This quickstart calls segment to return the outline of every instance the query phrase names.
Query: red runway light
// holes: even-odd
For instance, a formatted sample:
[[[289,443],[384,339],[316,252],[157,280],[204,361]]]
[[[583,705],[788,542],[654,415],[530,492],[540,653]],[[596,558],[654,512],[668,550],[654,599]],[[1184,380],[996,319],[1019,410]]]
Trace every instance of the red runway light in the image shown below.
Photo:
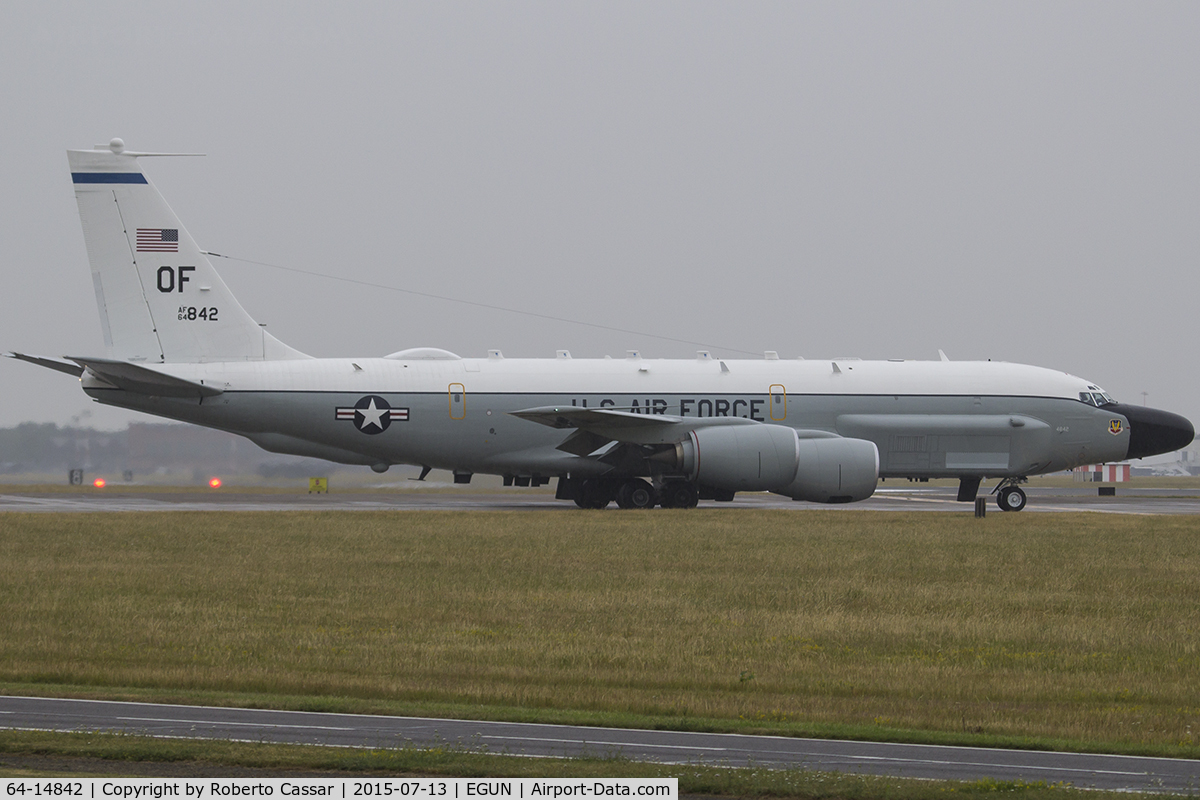
[[[93,481],[93,485],[97,488],[104,488],[106,485],[106,480],[102,478],[97,478]]]
[[[222,486],[222,482],[220,478],[213,477],[208,483],[211,488],[219,488]]]

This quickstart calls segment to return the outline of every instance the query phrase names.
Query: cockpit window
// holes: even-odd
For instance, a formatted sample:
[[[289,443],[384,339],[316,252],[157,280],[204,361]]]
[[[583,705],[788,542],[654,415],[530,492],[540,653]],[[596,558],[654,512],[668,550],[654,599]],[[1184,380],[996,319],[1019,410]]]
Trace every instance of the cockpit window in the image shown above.
[[[1100,407],[1116,402],[1106,392],[1096,391],[1091,392],[1079,392],[1080,401],[1089,405]]]

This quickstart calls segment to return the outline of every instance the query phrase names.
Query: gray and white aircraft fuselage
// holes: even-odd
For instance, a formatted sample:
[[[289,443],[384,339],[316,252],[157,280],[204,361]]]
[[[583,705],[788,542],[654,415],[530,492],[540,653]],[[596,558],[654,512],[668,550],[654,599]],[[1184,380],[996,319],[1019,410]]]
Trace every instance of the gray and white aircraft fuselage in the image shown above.
[[[1019,511],[1026,499],[1018,484],[1032,475],[1162,453],[1183,447],[1195,438],[1191,423],[1176,414],[1113,402],[1098,386],[1064,372],[1004,362],[814,360],[720,359],[702,351],[695,359],[647,359],[632,351],[626,358],[574,359],[564,350],[552,359],[505,358],[497,351],[477,360],[433,348],[411,348],[381,358],[313,359],[274,339],[245,312],[140,168],[137,157],[116,140],[107,147],[68,152],[106,344],[106,356],[54,359],[13,353],[14,357],[79,376],[85,392],[99,402],[241,434],[268,450],[384,469],[396,463],[451,470],[462,483],[476,473],[498,474],[521,486],[558,479],[558,496],[585,506],[692,507],[699,498],[730,499],[736,491],[768,491],[815,502],[850,502],[871,496],[880,477],[957,478],[962,500],[972,500],[983,479],[999,479],[1000,507]]]

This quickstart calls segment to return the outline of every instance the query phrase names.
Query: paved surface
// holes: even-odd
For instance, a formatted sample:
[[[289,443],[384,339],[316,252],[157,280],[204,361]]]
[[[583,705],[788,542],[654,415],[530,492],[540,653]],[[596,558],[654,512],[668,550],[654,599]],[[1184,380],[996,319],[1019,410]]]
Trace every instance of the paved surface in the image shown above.
[[[534,757],[615,756],[642,761],[784,768],[945,780],[978,780],[983,779],[1061,782],[1088,788],[1195,794],[1200,788],[1200,761],[1189,760],[788,738],[397,717],[296,712],[0,696],[0,727],[60,731],[114,731],[148,736],[311,744],[348,747],[459,746],[466,750]]]
[[[338,494],[276,494],[240,492],[234,487],[207,492],[140,492],[123,489],[55,494],[22,492],[19,486],[0,487],[0,511],[38,512],[155,511],[407,510],[576,510],[572,502],[555,500],[549,492],[517,489],[493,492],[404,490]],[[1024,513],[1063,511],[1134,514],[1200,514],[1200,493],[1193,489],[1117,489],[1117,497],[1099,497],[1095,486],[1060,488],[1027,488],[1029,503]],[[973,512],[972,504],[955,502],[955,489],[894,481],[882,483],[876,494],[865,502],[834,506],[791,501],[771,494],[739,494],[732,503],[701,502],[701,508],[765,508],[795,510],[881,510]],[[1001,513],[989,495],[988,514]],[[609,513],[644,513],[648,512],[620,512],[613,503]]]

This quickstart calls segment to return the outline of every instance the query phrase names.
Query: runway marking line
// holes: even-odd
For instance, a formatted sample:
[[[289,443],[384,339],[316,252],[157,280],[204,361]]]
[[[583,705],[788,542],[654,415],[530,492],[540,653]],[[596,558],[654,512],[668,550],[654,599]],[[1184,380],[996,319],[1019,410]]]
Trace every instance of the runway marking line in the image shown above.
[[[222,721],[158,718],[124,717],[115,717],[115,719],[125,721],[166,722],[171,723],[190,724],[239,726],[273,728],[294,728],[299,729],[322,730],[353,731],[360,728],[311,725],[294,725],[270,723],[257,723]]]
[[[561,743],[591,745],[601,745],[613,747],[635,747],[723,752],[738,750],[738,748],[710,747],[704,747],[647,743],[619,742],[611,741],[580,739],[570,739],[527,737],[522,737],[518,741]],[[487,739],[510,740],[515,737],[488,735],[479,735],[479,739]],[[754,752],[747,750],[743,752]]]

